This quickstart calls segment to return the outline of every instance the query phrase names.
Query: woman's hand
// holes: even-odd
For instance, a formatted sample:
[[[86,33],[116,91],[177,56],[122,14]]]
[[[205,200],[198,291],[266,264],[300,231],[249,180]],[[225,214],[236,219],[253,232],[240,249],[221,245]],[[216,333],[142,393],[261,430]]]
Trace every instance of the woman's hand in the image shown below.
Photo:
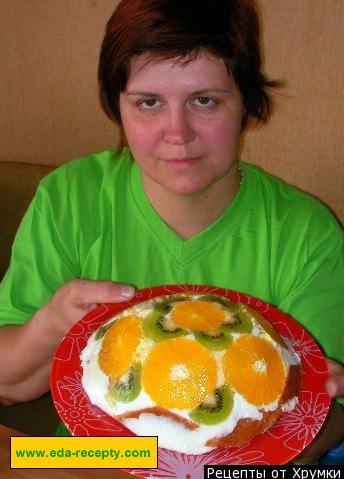
[[[344,367],[340,364],[330,359],[327,359],[327,364],[330,375],[329,379],[327,380],[325,385],[325,389],[327,393],[330,397],[337,397],[344,396]]]
[[[135,291],[133,287],[108,281],[73,280],[59,288],[48,303],[36,312],[28,322],[21,326],[6,326],[0,329],[0,363],[6,366],[0,369],[0,402],[7,405],[35,399],[49,390],[49,381],[51,364],[58,344],[73,325],[87,313],[101,303],[122,302],[131,298]]]
[[[340,405],[334,402],[331,407],[330,412],[325,425],[322,429],[319,434],[306,450],[297,457],[294,462],[296,464],[311,464],[315,462],[327,452],[341,442],[343,438],[344,408]],[[327,364],[330,374],[330,376],[325,384],[325,389],[328,395],[334,398],[344,395],[344,369],[342,365],[330,359],[327,359]]]
[[[135,290],[132,286],[108,281],[95,281],[76,279],[65,284],[57,290],[51,299],[40,311],[33,320],[40,322],[43,329],[50,335],[51,339],[59,342],[72,326],[86,314],[102,303],[113,303],[126,301],[133,297]]]

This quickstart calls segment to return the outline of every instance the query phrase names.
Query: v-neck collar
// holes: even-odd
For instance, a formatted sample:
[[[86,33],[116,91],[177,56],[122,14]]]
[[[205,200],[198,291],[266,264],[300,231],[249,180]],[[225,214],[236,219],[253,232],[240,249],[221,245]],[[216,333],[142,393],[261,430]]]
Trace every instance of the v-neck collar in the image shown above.
[[[170,253],[178,264],[183,265],[195,256],[209,248],[225,234],[235,226],[247,209],[245,190],[248,182],[245,173],[244,163],[240,163],[243,178],[238,192],[231,204],[223,214],[213,223],[205,229],[196,235],[186,240],[179,237],[163,220],[158,214],[150,202],[143,188],[141,169],[136,162],[132,160],[130,179],[131,192],[135,203],[140,212],[143,220],[154,235]]]

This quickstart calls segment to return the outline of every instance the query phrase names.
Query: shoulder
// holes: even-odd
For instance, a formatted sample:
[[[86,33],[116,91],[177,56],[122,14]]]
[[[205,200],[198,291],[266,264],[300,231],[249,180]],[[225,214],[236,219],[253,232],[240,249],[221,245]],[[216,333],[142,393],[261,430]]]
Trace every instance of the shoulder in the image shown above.
[[[293,228],[294,232],[298,232],[302,235],[311,230],[315,234],[327,234],[331,232],[342,237],[343,233],[341,225],[329,208],[322,202],[310,194],[303,191],[264,171],[256,165],[246,163],[242,163],[242,168],[256,194],[259,194],[264,205],[274,224],[271,226],[287,228]]]
[[[76,193],[78,191],[84,191],[90,194],[94,191],[99,190],[100,186],[110,183],[113,179],[119,175],[124,175],[129,173],[131,165],[131,159],[129,151],[126,149],[119,153],[116,149],[113,149],[89,155],[72,160],[60,166],[44,178],[40,183],[40,188],[52,193],[60,193],[72,190]]]

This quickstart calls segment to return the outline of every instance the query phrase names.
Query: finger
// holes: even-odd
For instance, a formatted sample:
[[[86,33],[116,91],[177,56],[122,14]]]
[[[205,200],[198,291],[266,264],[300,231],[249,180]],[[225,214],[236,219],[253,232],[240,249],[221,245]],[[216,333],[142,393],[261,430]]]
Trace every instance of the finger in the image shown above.
[[[328,370],[332,373],[337,374],[344,373],[344,367],[339,363],[333,360],[329,359],[327,359],[327,364]]]
[[[134,296],[135,290],[131,285],[116,283],[109,281],[74,280],[70,284],[69,282],[70,288],[69,294],[72,299],[72,302],[76,305],[85,305],[126,301]]]
[[[333,398],[337,397],[344,396],[344,373],[340,374],[334,374],[326,381],[325,385],[325,389],[328,395]]]

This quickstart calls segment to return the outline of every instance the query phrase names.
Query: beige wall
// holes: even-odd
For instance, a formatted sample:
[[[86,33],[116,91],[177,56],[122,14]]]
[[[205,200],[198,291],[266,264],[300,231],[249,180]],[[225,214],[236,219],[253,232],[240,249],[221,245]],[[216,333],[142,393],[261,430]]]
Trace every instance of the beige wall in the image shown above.
[[[117,141],[116,131],[98,105],[96,76],[98,52],[106,21],[117,2],[113,0],[0,0],[0,105],[1,111],[0,136],[1,146],[0,161],[23,161],[60,164],[74,157],[112,147]],[[344,37],[343,0],[260,0],[263,16],[266,69],[272,76],[286,80],[287,88],[276,97],[277,105],[274,117],[269,126],[247,133],[244,159],[260,165],[270,172],[312,193],[324,201],[344,220],[344,181],[342,109],[343,103],[343,46],[339,40]]]

